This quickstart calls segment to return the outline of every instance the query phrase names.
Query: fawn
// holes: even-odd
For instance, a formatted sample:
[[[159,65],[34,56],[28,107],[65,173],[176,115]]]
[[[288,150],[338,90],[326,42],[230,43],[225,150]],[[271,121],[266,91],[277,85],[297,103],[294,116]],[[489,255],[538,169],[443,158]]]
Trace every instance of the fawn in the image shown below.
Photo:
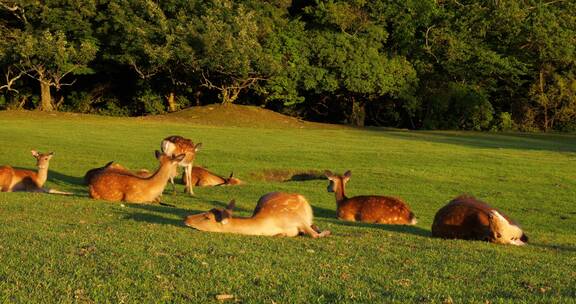
[[[124,174],[137,176],[145,178],[149,177],[153,174],[146,169],[142,169],[135,171],[131,171],[126,168],[120,164],[111,161],[102,167],[96,168],[91,169],[87,171],[84,177],[84,184],[89,185],[94,178],[98,175],[104,172],[115,172]]]
[[[348,198],[345,194],[345,185],[350,179],[351,175],[351,171],[347,171],[343,176],[333,174],[330,170],[325,170],[325,176],[331,181],[326,191],[335,193],[337,206],[337,215],[339,219],[350,221],[357,221],[382,224],[391,224],[414,225],[417,221],[413,213],[405,202],[398,198],[386,196],[359,196]]]
[[[179,163],[184,159],[185,155],[181,154],[177,156],[169,156],[156,150],[155,155],[160,163],[159,167],[153,174],[148,177],[142,177],[131,174],[126,174],[123,172],[116,172],[113,170],[103,172],[95,176],[91,181],[89,188],[90,197],[97,199],[101,199],[111,201],[123,201],[139,203],[144,203],[156,201],[162,193],[167,183],[169,178],[173,176]]]
[[[192,185],[202,187],[213,186],[236,185],[240,185],[245,183],[237,178],[233,176],[233,171],[228,178],[221,177],[211,172],[204,168],[200,167],[194,166],[192,170],[191,181]],[[184,184],[186,180],[185,172],[182,177]]]
[[[432,227],[432,235],[437,237],[454,239],[479,240],[502,244],[523,245],[528,242],[528,238],[517,224],[505,215],[499,211],[485,203],[470,196],[459,196],[451,201],[436,213]]]
[[[235,205],[235,201],[233,199],[225,209],[219,209],[215,208],[203,213],[188,216],[185,220],[185,225],[202,231],[243,234],[248,235],[281,236],[293,237],[303,233],[315,238],[323,237],[329,235],[329,231],[320,232],[318,228],[313,224],[313,212],[310,205],[304,196],[297,194],[278,192],[273,192],[265,195],[260,198],[251,217],[232,217],[232,211]]]
[[[47,153],[41,153],[35,150],[31,150],[31,153],[37,161],[36,165],[38,169],[37,172],[31,170],[21,169],[16,169],[10,166],[0,166],[0,191],[5,192],[14,192],[18,191],[31,192],[38,192],[71,195],[72,193],[68,192],[64,192],[52,189],[48,189],[42,188],[47,180],[49,163],[54,154],[53,152]]]
[[[202,145],[202,143],[195,144],[189,139],[184,138],[181,136],[170,136],[161,141],[161,148],[162,152],[170,156],[183,154],[186,156],[180,161],[179,166],[184,167],[185,171],[185,192],[191,195],[194,195],[193,190],[193,186],[191,178],[192,174],[193,163],[195,159],[196,153]],[[175,174],[169,178],[172,185],[173,191],[175,191],[174,178]]]

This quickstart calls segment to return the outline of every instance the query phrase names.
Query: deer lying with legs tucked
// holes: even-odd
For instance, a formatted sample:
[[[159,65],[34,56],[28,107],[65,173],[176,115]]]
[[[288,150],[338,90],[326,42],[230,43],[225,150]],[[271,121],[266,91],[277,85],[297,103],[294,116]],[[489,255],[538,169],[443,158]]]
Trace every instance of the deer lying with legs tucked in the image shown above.
[[[114,172],[124,174],[137,176],[145,178],[149,177],[153,174],[146,169],[142,169],[135,171],[129,170],[120,164],[111,161],[102,167],[91,169],[87,171],[84,177],[84,184],[89,185],[94,178],[98,175],[104,172]]]
[[[36,165],[38,169],[37,172],[30,170],[20,169],[16,169],[10,166],[0,166],[0,191],[5,192],[14,192],[18,191],[31,192],[39,192],[57,194],[72,195],[73,193],[60,191],[52,189],[44,189],[43,186],[47,180],[49,163],[54,154],[53,152],[47,153],[40,153],[35,150],[31,150],[32,155],[37,161]]]
[[[331,233],[327,231],[320,232],[317,227],[313,225],[313,212],[311,207],[303,195],[278,192],[273,192],[265,195],[260,198],[254,211],[252,217],[247,218],[243,217],[232,217],[232,210],[235,204],[234,200],[230,202],[226,209],[218,209],[214,208],[207,212],[186,217],[184,225],[203,231],[244,234],[247,235],[282,236],[292,237],[302,234],[307,234],[314,238],[324,237]]]
[[[478,240],[504,244],[523,245],[528,242],[528,238],[517,224],[505,215],[485,203],[470,196],[459,196],[443,207],[436,213],[432,227],[432,235],[437,237],[453,239]]]
[[[225,178],[214,174],[206,169],[201,167],[194,166],[192,170],[191,179],[191,184],[194,186],[204,187],[213,186],[236,185],[240,185],[244,183],[239,179],[234,177],[232,172],[228,178]],[[185,185],[186,177],[185,172],[182,177],[182,179]]]
[[[159,168],[150,176],[146,178],[120,172],[109,171],[105,171],[94,177],[89,186],[90,197],[97,199],[101,199],[111,201],[124,201],[138,203],[144,203],[156,201],[162,193],[170,177],[174,175],[179,162],[186,156],[183,154],[176,156],[169,156],[156,150],[156,157],[160,163]]]
[[[189,139],[187,139],[180,136],[170,136],[161,141],[161,148],[162,152],[170,156],[178,155],[183,154],[185,155],[184,159],[178,164],[185,168],[185,192],[191,194],[189,195],[194,195],[193,190],[193,186],[191,178],[192,174],[193,163],[197,152],[203,144],[201,143],[195,144]],[[175,175],[170,177],[170,181],[172,185],[173,191],[175,191],[174,178]]]
[[[345,185],[350,179],[352,172],[348,171],[342,176],[334,174],[326,169],[325,174],[330,183],[326,191],[335,193],[337,206],[337,218],[348,221],[358,221],[370,223],[387,224],[414,225],[417,221],[413,213],[405,202],[397,198],[386,196],[359,196],[348,198],[345,194]]]

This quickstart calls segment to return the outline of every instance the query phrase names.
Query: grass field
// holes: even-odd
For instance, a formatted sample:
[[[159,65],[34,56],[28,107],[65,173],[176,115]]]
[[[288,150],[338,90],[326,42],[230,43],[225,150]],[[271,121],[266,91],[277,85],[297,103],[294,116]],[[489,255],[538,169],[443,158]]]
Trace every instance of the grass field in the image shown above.
[[[490,303],[513,302],[576,303],[576,135],[491,134],[462,132],[419,132],[373,129],[359,130],[291,121],[249,127],[250,118],[238,126],[228,119],[207,125],[188,120],[185,113],[172,120],[170,116],[151,118],[116,118],[63,114],[51,115],[38,113],[0,112],[0,163],[33,169],[35,162],[28,150],[54,151],[47,187],[79,193],[72,197],[26,193],[0,193],[0,303],[92,303],[217,302],[216,295],[226,294],[235,296],[229,303],[342,303],[347,302]],[[163,137],[176,134],[204,143],[196,162],[224,176],[231,171],[249,184],[235,187],[195,188],[196,198],[186,197],[180,184],[176,196],[165,192],[163,200],[177,207],[110,203],[89,199],[80,179],[87,170],[114,160],[132,169],[157,167],[154,153]],[[299,192],[307,197],[314,208],[316,225],[334,234],[325,239],[256,237],[198,232],[182,225],[183,216],[223,205],[235,197],[239,215],[249,215],[261,195],[273,191]],[[532,242],[522,247],[430,238],[430,228],[435,212],[449,200],[462,192],[471,194],[498,207],[521,224]],[[349,168],[353,172],[347,195],[376,194],[399,196],[407,201],[420,221],[414,227],[356,224],[336,220],[334,195],[326,192],[327,180],[287,181],[267,181],[268,172],[306,172],[328,169],[341,173]],[[256,111],[253,120],[266,116]]]

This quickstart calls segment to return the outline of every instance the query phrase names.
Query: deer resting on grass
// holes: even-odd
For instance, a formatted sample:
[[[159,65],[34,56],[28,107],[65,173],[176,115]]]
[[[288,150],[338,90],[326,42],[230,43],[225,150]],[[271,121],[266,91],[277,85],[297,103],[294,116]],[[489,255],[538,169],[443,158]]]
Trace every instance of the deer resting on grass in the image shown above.
[[[123,174],[138,176],[143,178],[150,177],[152,173],[145,169],[141,169],[136,171],[132,171],[119,164],[112,161],[102,167],[91,169],[87,171],[84,177],[84,184],[89,185],[94,178],[98,175],[105,172],[115,172]]]
[[[342,220],[351,221],[357,221],[370,223],[385,224],[413,225],[417,223],[414,213],[410,209],[407,204],[398,198],[386,196],[359,196],[348,198],[345,193],[345,185],[350,179],[351,175],[351,171],[347,171],[342,176],[334,174],[330,171],[326,169],[325,174],[330,182],[327,191],[335,193],[337,206],[337,217]]]
[[[204,168],[195,166],[192,168],[191,183],[194,186],[204,187],[211,186],[237,185],[245,183],[237,178],[233,176],[232,172],[228,178],[221,177],[211,172]],[[181,178],[185,184],[186,178],[185,172]]]
[[[156,158],[160,161],[160,166],[153,174],[148,177],[142,177],[131,174],[126,174],[122,172],[109,171],[105,171],[94,177],[89,186],[90,197],[110,201],[122,201],[138,203],[146,203],[156,201],[162,193],[168,181],[175,173],[179,162],[186,156],[183,154],[176,156],[169,156],[156,150]]]
[[[54,154],[53,152],[47,153],[41,153],[35,150],[31,150],[32,155],[37,161],[36,165],[38,169],[37,172],[31,170],[21,169],[16,169],[8,165],[0,166],[0,191],[5,192],[14,192],[18,191],[29,192],[37,192],[57,194],[72,195],[73,193],[60,191],[52,189],[48,189],[42,188],[47,180],[49,163]]]
[[[452,239],[479,240],[502,244],[523,245],[528,242],[528,238],[517,224],[508,217],[499,211],[485,203],[470,196],[459,196],[443,207],[436,213],[432,227],[432,235],[438,237]]]
[[[233,199],[225,209],[219,209],[215,208],[203,213],[187,216],[184,222],[185,225],[202,231],[243,234],[248,235],[279,236],[293,237],[302,234],[307,234],[314,238],[324,237],[330,234],[329,230],[321,232],[313,223],[313,212],[310,205],[304,196],[297,194],[278,192],[273,192],[265,195],[260,198],[254,211],[252,217],[234,217],[231,212],[235,205],[235,201]]]

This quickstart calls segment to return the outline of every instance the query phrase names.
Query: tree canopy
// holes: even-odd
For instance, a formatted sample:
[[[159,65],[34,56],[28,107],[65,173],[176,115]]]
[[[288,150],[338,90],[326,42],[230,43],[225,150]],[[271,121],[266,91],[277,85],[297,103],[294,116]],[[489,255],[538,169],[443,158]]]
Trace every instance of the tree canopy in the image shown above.
[[[225,0],[193,1],[101,0],[61,1],[0,0],[0,108],[19,108],[74,111],[112,115],[138,115],[162,113],[190,106],[217,102],[261,105],[288,114],[314,120],[357,125],[374,125],[423,129],[517,130],[576,130],[576,2],[564,0],[483,0],[479,1],[393,0],[239,1]]]

